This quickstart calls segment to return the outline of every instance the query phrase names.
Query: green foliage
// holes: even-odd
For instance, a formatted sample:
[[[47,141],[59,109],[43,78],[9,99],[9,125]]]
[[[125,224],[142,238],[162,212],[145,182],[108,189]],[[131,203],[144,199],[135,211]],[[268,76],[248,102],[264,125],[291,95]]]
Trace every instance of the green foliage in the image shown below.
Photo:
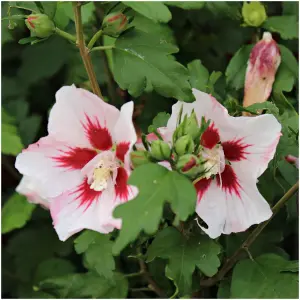
[[[2,234],[7,233],[15,229],[22,228],[30,218],[35,206],[34,204],[30,204],[24,196],[23,196],[16,193],[8,199],[2,209]]]
[[[231,286],[231,298],[257,298],[255,299],[264,298],[298,298],[298,275],[290,272],[286,272],[286,268],[290,263],[289,261],[279,256],[272,254],[264,254],[253,261],[249,259],[239,262],[234,269]]]
[[[75,244],[75,249],[78,254],[84,253],[84,258],[88,269],[95,270],[100,276],[104,276],[106,278],[111,278],[113,275],[113,271],[115,268],[115,263],[114,259],[112,255],[112,247],[113,243],[110,239],[108,235],[102,235],[97,232],[85,230],[74,242]]]
[[[190,82],[192,87],[204,92],[208,91],[207,90],[209,78],[209,74],[208,70],[204,67],[200,60],[194,60],[187,65],[190,75]]]
[[[180,220],[186,220],[189,215],[193,213],[196,201],[196,193],[194,187],[188,179],[174,171],[169,171],[164,167],[154,164],[146,164],[135,169],[129,179],[128,183],[139,188],[140,192],[136,198],[128,202],[117,207],[114,212],[114,216],[122,219],[122,228],[118,237],[113,247],[113,252],[117,254],[129,243],[133,241],[142,230],[149,234],[154,234],[157,230],[162,217],[163,207],[166,202],[169,202],[174,212]],[[135,212],[135,223],[132,222],[132,212]]]
[[[192,286],[192,275],[196,268],[196,267],[205,275],[211,277],[217,273],[220,262],[218,255],[220,252],[220,247],[217,243],[205,236],[198,236],[184,237],[179,231],[174,228],[168,227],[157,234],[154,240],[148,249],[147,254],[147,260],[150,261],[157,257],[168,259],[168,264],[166,269],[167,277],[171,278],[175,283],[179,290],[180,294],[185,295],[189,294]]]
[[[153,132],[157,129],[161,127],[165,127],[166,126],[168,121],[170,117],[170,115],[169,113],[161,112],[157,114],[157,116],[153,119],[152,126],[151,124],[148,128],[148,132],[150,133]]]
[[[203,8],[205,4],[205,1],[166,1],[165,4],[169,6],[173,6],[178,7],[182,9],[189,10],[197,10]]]
[[[298,38],[298,29],[299,25],[298,25],[296,16],[272,16],[274,17],[270,17],[264,22],[263,27],[268,30],[272,32],[276,32],[280,34],[283,39],[293,39]]]
[[[171,59],[170,54],[178,52],[178,48],[166,41],[162,43],[159,37],[136,30],[130,30],[117,39],[113,50],[114,62],[114,66],[113,71],[115,79],[122,89],[127,89],[130,94],[135,97],[140,96],[143,91],[150,92],[154,89],[163,96],[168,97],[173,97],[183,101],[193,101],[193,97],[188,80],[188,72],[181,64]]]

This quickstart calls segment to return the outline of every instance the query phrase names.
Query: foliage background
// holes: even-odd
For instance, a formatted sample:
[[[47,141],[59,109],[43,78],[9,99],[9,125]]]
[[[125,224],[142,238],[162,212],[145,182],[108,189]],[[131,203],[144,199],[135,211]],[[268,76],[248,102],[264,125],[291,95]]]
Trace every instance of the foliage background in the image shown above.
[[[103,263],[97,255],[90,254],[91,263],[86,253],[79,255],[80,250],[74,248],[74,236],[64,243],[59,241],[52,227],[49,213],[41,208],[27,204],[25,198],[13,192],[22,177],[14,168],[15,157],[22,149],[46,134],[48,114],[55,100],[55,93],[61,86],[74,83],[78,86],[89,89],[89,84],[78,50],[69,42],[58,36],[52,36],[47,40],[34,45],[20,45],[17,41],[30,35],[23,21],[17,21],[17,26],[12,30],[8,30],[8,21],[2,21],[2,91],[2,178],[2,259],[2,298],[103,297],[113,298],[124,297],[137,298],[156,297],[152,291],[134,291],[135,287],[146,285],[141,278],[125,278],[117,272],[113,274],[116,285],[106,278],[99,280],[92,266]],[[150,36],[158,36],[179,47],[179,52],[174,54],[174,58],[189,69],[191,85],[211,93],[234,114],[239,114],[238,106],[243,101],[243,81],[249,50],[234,56],[240,48],[251,44],[262,30],[251,27],[242,27],[241,2],[202,2],[188,7],[187,3],[167,5],[173,18],[168,22],[156,22],[133,10],[128,13],[134,17],[133,25]],[[298,83],[298,65],[294,63],[298,57],[298,33],[287,40],[285,33],[294,30],[295,23],[280,23],[272,37],[289,51],[277,75],[271,99],[275,104],[272,108],[287,130],[285,138],[281,140],[274,164],[259,179],[259,189],[272,206],[298,178],[298,171],[282,159],[287,154],[298,154],[298,137],[290,132],[298,130]],[[106,100],[119,108],[124,102],[134,99],[136,108],[134,117],[137,128],[145,132],[158,112],[169,112],[176,99],[163,96],[156,91],[144,91],[136,98],[118,86],[110,69],[113,59],[110,53],[98,51],[91,55],[101,89]],[[274,219],[249,251],[254,258],[267,253],[274,253],[288,260],[298,260],[298,203],[296,194]],[[200,297],[214,298],[219,297],[263,297],[256,290],[256,285],[241,286],[252,280],[244,277],[244,283],[234,280],[247,265],[234,269],[232,283],[230,278],[210,288],[201,288]],[[99,29],[105,12],[111,4],[89,2],[83,6],[83,18],[85,33],[88,39]],[[163,275],[167,259],[157,258],[149,264],[149,271],[169,297],[176,291],[173,282]],[[268,16],[292,16],[298,21],[298,2],[264,2]],[[71,33],[75,33],[71,3],[58,3],[54,20],[59,27]],[[220,237],[219,242],[222,247],[220,257],[230,256],[239,246],[247,234],[242,233]],[[118,272],[127,273],[138,271],[136,260],[127,258],[138,245],[131,245],[115,260]],[[286,286],[273,293],[266,293],[266,297],[288,297],[294,278],[285,277]],[[267,267],[274,264],[271,256],[257,258]],[[199,273],[194,275],[193,291],[198,291]],[[8,2],[1,2],[2,16],[7,14]],[[272,272],[267,290],[277,284]],[[133,68],[125,71],[127,77],[134,76],[137,71]],[[111,38],[105,37],[103,44],[110,44]],[[60,281],[46,281],[61,275]],[[86,277],[80,277],[87,269],[91,270]],[[99,241],[99,245],[105,243],[110,247],[110,241]],[[132,288],[128,291],[128,279]],[[250,263],[244,259],[243,264]]]

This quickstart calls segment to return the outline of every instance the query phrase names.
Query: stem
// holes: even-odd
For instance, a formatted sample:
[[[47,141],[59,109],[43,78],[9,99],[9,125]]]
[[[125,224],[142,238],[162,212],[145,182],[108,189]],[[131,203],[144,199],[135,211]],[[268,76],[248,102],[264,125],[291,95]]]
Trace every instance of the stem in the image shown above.
[[[141,271],[139,272],[128,274],[124,274],[124,277],[129,278],[141,276],[145,273]]]
[[[139,263],[141,271],[142,272],[144,277],[149,284],[152,291],[153,290],[159,297],[163,298],[166,298],[166,296],[164,292],[156,283],[152,278],[147,269],[147,267],[145,263],[142,259],[139,259]]]
[[[113,46],[109,45],[111,46],[98,46],[91,49],[90,52],[93,52],[99,50],[109,50],[115,47]]]
[[[89,54],[89,49],[86,47],[84,39],[82,22],[81,15],[81,6],[80,2],[72,2],[75,16],[75,23],[77,40],[77,44],[79,48],[82,59],[90,81],[93,92],[98,96],[102,98],[102,94],[96,78],[96,77]]]
[[[238,261],[240,253],[248,249],[262,231],[269,223],[277,213],[294,194],[298,191],[299,187],[299,181],[291,187],[285,194],[275,205],[272,209],[273,214],[271,218],[257,226],[250,234],[247,238],[239,248],[226,262],[217,274],[213,277],[207,279],[200,282],[200,286],[207,287],[213,286],[217,282],[223,279],[229,270],[230,271],[237,261]]]
[[[89,42],[87,47],[91,50],[98,39],[101,37],[102,33],[102,29],[98,30],[100,31],[97,31],[91,39],[90,42]]]
[[[150,288],[145,287],[143,288],[130,288],[130,291],[133,292],[141,292],[145,291],[146,292],[151,292],[149,291],[153,292],[154,291]]]
[[[55,29],[55,33],[68,40],[72,42],[76,43],[76,37],[56,27]]]

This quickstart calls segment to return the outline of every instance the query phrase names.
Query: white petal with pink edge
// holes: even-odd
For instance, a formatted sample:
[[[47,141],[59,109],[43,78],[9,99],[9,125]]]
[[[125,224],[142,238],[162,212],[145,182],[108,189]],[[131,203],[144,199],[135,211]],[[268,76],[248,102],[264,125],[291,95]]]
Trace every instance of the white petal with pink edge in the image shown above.
[[[103,101],[95,95],[83,89],[77,88],[74,85],[62,87],[56,94],[56,102],[51,111],[49,116],[48,131],[52,135],[58,140],[65,141],[71,145],[75,145],[79,147],[93,147],[102,150],[107,150],[111,143],[111,133],[119,117],[119,112],[117,108]]]
[[[36,143],[31,145],[25,150],[17,156],[15,166],[21,174],[28,176],[34,180],[38,181],[41,186],[41,197],[55,197],[67,190],[71,189],[76,186],[82,181],[83,176],[79,170],[97,153],[89,149],[71,148],[66,145],[62,142],[57,141],[48,135],[47,137],[42,138]]]
[[[75,190],[64,194],[56,198],[51,202],[50,209],[53,221],[54,227],[61,241],[64,241],[74,234],[84,229],[88,229],[100,232],[101,233],[108,233],[114,230],[114,228],[121,228],[121,220],[113,218],[112,213],[114,209],[118,204],[114,199],[114,194],[109,190],[105,190],[97,194],[95,191],[92,191],[93,195],[87,202],[83,202],[80,198],[81,191]]]
[[[49,200],[41,196],[42,193],[43,195],[42,185],[35,179],[28,176],[23,176],[20,182],[16,188],[16,191],[20,194],[26,196],[29,202],[42,205],[45,208],[49,208]]]

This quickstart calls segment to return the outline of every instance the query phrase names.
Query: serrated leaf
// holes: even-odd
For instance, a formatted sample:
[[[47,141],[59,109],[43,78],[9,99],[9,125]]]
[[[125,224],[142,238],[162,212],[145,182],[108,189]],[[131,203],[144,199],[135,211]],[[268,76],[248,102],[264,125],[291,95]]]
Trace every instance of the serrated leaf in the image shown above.
[[[244,46],[237,51],[230,61],[226,69],[225,76],[226,74],[226,81],[228,85],[237,90],[245,86],[244,85],[247,64],[249,57],[251,51],[253,47],[253,45],[246,45],[248,46]]]
[[[13,125],[6,124],[2,124],[2,128],[1,145],[2,143],[1,151],[2,153],[10,155],[16,155],[21,152],[22,148],[23,150],[23,145],[19,136],[17,132],[17,128]]]
[[[123,89],[128,89],[128,92],[136,98],[145,91],[149,92],[155,90],[162,95],[166,97],[173,97],[179,100],[190,102],[194,100],[190,85],[188,81],[188,71],[180,64],[170,57],[170,54],[177,52],[178,48],[157,36],[137,30],[130,30],[117,39],[113,51],[114,64],[113,69],[114,76],[119,86]]]
[[[294,260],[296,261],[289,261],[286,266],[282,269],[282,272],[299,272],[299,261],[297,260],[298,261]]]
[[[205,5],[205,1],[165,1],[165,4],[169,6],[174,6],[182,9],[189,10],[195,10],[203,8]]]
[[[216,274],[220,265],[220,261],[218,255],[221,249],[217,243],[205,236],[192,236],[186,239],[179,231],[172,227],[168,227],[158,233],[147,251],[147,261],[151,261],[156,257],[160,257],[168,260],[168,274],[175,282],[179,289],[180,294],[184,295],[189,293],[192,285],[192,275],[196,268],[196,267],[204,274],[210,277]]]
[[[298,274],[289,273],[281,271],[290,263],[287,260],[274,254],[266,254],[257,258],[253,261],[249,259],[241,261],[236,265],[233,271],[231,287],[231,298],[251,298],[258,299],[267,298],[271,299],[278,298],[298,298]]]
[[[190,82],[192,87],[204,92],[208,91],[207,90],[208,82],[209,78],[209,74],[208,70],[204,67],[200,60],[194,60],[187,65],[190,75]]]
[[[93,298],[95,299],[100,298],[107,299],[112,298],[122,299],[126,298],[128,291],[128,283],[126,279],[122,274],[118,273],[114,273],[113,278],[109,280],[99,276],[95,273],[90,273],[83,274],[76,274],[64,276],[46,280],[41,283],[40,286],[43,290],[50,291],[55,294],[60,298]]]
[[[141,2],[133,1],[123,1],[124,4],[129,7],[148,18],[156,22],[161,22],[166,23],[171,20],[172,16],[171,13],[167,7],[164,3],[157,1],[158,2],[153,2],[139,1]]]
[[[23,227],[31,217],[32,213],[36,206],[33,204],[29,203],[25,197],[16,193],[8,199],[5,203],[2,209],[2,234],[7,233],[15,229],[18,229]]]
[[[151,124],[148,128],[148,131],[149,133],[154,132],[157,128],[164,127],[166,126],[168,121],[170,117],[170,115],[169,113],[161,112],[157,114],[157,116],[153,119],[152,126]]]
[[[164,204],[168,201],[179,220],[186,220],[188,216],[194,213],[196,200],[196,192],[191,182],[185,177],[173,171],[170,171],[160,165],[152,164],[146,164],[135,169],[130,176],[128,183],[139,188],[139,193],[136,198],[128,202],[117,207],[114,212],[115,218],[122,218],[122,228],[118,237],[113,247],[113,252],[117,254],[129,243],[135,239],[142,230],[148,234],[153,234],[158,228],[162,216]],[[132,215],[136,216],[133,223],[132,220]]]
[[[247,107],[247,111],[253,112],[254,114],[258,111],[266,109],[268,113],[270,113],[277,117],[279,116],[279,110],[275,104],[267,101],[266,102],[260,103],[256,103],[251,105]]]
[[[268,17],[266,21],[264,22],[262,26],[266,29],[272,32],[276,32],[280,34],[280,36],[284,39],[293,39],[298,38],[298,29],[299,25],[297,22],[297,17],[293,15],[289,16],[285,15],[287,16],[276,16]]]
[[[98,274],[103,276],[106,278],[111,278],[113,275],[113,271],[115,268],[115,263],[114,258],[112,254],[112,247],[113,243],[110,239],[108,235],[104,235],[94,231],[86,230],[74,241],[76,253],[80,254],[84,253],[84,257],[89,269],[93,269],[97,271]]]

